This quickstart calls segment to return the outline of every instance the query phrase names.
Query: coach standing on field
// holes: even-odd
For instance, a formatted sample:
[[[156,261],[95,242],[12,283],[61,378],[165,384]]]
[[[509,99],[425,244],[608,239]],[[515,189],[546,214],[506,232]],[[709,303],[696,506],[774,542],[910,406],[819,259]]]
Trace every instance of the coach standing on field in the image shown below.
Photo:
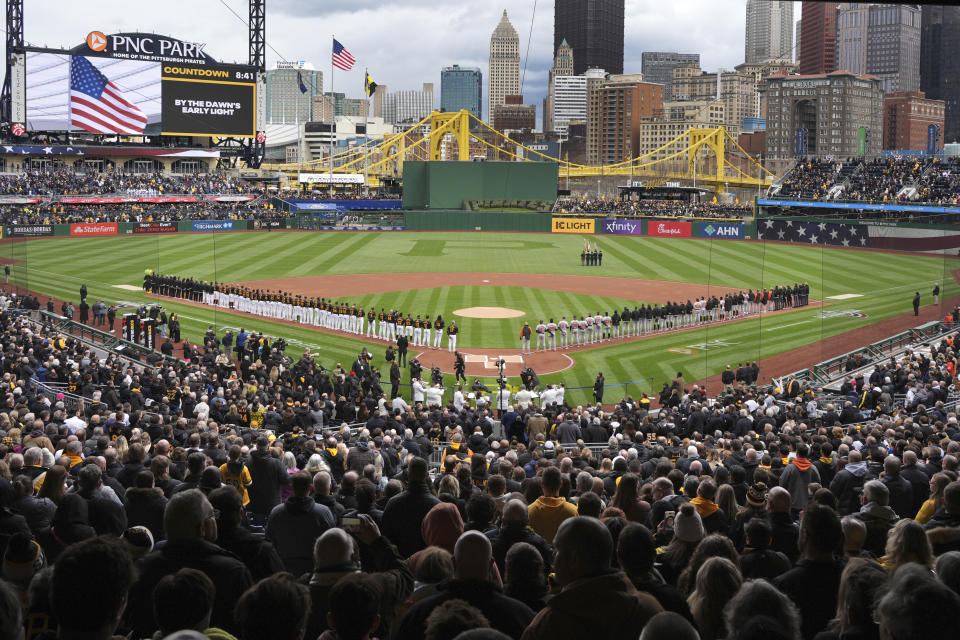
[[[520,334],[521,340],[521,348],[522,354],[531,354],[530,345],[530,340],[532,333],[531,329],[528,322],[525,322]]]
[[[919,291],[916,291],[912,302],[915,316],[919,316],[920,299],[920,295]]]

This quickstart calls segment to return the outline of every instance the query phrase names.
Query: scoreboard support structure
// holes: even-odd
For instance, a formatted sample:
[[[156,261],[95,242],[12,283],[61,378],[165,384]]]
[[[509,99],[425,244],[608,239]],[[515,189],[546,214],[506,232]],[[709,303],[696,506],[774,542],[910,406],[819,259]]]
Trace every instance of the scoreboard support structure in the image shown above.
[[[11,123],[12,102],[11,79],[15,53],[23,51],[24,43],[23,14],[23,0],[6,0],[6,53],[4,82],[0,96],[0,121],[6,130],[4,134],[9,134],[8,129]]]

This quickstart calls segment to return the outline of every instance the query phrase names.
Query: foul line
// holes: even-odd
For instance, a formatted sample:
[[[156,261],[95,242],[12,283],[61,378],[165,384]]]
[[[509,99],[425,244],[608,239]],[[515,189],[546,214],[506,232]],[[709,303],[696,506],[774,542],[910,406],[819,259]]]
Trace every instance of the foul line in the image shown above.
[[[813,320],[805,320],[801,321],[767,329],[768,332],[799,325],[811,322]]]

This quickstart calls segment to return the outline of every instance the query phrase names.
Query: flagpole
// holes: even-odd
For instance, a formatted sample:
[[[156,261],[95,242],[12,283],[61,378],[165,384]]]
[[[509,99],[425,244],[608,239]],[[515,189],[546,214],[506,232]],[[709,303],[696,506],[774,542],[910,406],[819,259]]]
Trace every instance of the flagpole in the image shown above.
[[[301,163],[302,147],[301,129],[299,121],[299,105],[300,95],[295,94],[296,101],[295,104],[297,135],[298,144],[297,149],[297,160],[298,164],[297,179],[297,193],[300,194],[302,185],[301,181],[302,161]],[[302,76],[298,74],[298,92],[300,83],[302,83]]]
[[[367,90],[368,70],[365,66],[364,81],[364,95],[366,96],[368,105],[368,110],[364,117],[364,173],[364,193],[365,197],[369,197],[368,174],[368,164],[369,148],[367,147],[369,139],[368,126],[368,118],[370,106],[369,101],[369,96]]]
[[[332,34],[331,51],[330,84],[330,91],[332,108],[330,117],[331,121],[329,159],[329,197],[333,199],[333,156],[335,132],[335,107],[334,86],[333,42],[336,36]]]

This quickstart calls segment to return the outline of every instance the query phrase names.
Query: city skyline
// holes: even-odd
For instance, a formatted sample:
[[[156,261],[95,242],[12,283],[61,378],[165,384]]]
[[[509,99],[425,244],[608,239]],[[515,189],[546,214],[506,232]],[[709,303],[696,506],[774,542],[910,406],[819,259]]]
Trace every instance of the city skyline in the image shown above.
[[[547,93],[549,71],[553,62],[553,2],[542,2],[537,5],[532,41],[528,44],[533,3],[527,0],[502,0],[498,3],[465,0],[441,14],[427,0],[408,0],[400,7],[373,0],[357,0],[348,7],[288,0],[270,0],[267,5],[267,69],[272,68],[278,60],[307,60],[324,73],[324,91],[329,91],[330,38],[335,35],[359,61],[351,72],[335,71],[333,90],[349,97],[362,97],[363,68],[368,68],[374,80],[395,90],[414,90],[431,81],[439,88],[441,68],[454,64],[479,67],[484,73],[483,95],[487,95],[489,43],[490,35],[506,9],[520,37],[522,91],[525,103],[538,105],[538,124],[543,116],[539,107]],[[80,44],[92,29],[110,33],[125,31],[156,32],[189,41],[206,42],[206,52],[224,62],[245,62],[247,54],[247,28],[219,2],[199,3],[175,0],[148,14],[129,11],[129,4],[118,0],[96,0],[80,4],[57,0],[34,0],[25,6],[25,39],[30,45],[69,48]],[[650,0],[626,0],[625,17],[624,72],[640,73],[642,51],[686,51],[700,53],[703,70],[732,67],[743,62],[746,0],[682,0],[668,5]],[[241,0],[223,0],[245,20],[248,4]],[[799,3],[795,3],[795,18],[799,18]]]

